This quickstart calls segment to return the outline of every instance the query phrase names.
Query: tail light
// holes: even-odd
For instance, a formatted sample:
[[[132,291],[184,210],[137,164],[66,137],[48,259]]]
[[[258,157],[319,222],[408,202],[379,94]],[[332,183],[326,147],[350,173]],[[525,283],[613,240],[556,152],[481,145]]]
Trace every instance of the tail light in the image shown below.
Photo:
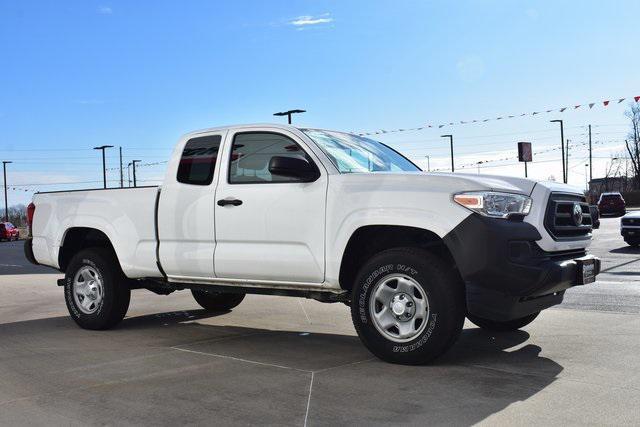
[[[27,216],[28,232],[28,236],[32,238],[32,229],[33,219],[36,207],[34,203],[33,202],[28,205],[27,210]]]

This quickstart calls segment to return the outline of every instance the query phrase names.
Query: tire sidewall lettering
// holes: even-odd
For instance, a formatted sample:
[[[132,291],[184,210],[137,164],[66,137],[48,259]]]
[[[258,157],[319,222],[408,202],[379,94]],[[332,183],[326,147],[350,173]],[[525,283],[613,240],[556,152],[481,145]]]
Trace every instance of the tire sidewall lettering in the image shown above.
[[[399,273],[415,278],[420,274],[418,269],[410,265],[398,263],[396,264],[385,264],[378,267],[369,274],[361,285],[361,291],[358,300],[358,319],[364,325],[370,324],[369,313],[369,304],[368,304],[372,289],[379,279],[390,274]],[[392,352],[397,353],[406,353],[414,351],[418,349],[428,342],[435,330],[437,323],[437,313],[432,310],[429,319],[429,325],[425,330],[415,341],[401,344],[386,339],[375,330],[375,334],[389,345]],[[425,288],[427,294],[427,298],[430,298],[429,290]]]
[[[91,259],[83,258],[78,266],[74,269],[72,274],[68,274],[65,278],[65,294],[68,304],[73,316],[77,318],[88,316],[92,317],[100,315],[104,307],[105,303],[104,299],[96,312],[90,315],[87,315],[79,311],[76,305],[75,299],[73,295],[73,283],[75,275],[79,269],[86,265],[93,267],[96,270],[103,282],[103,286],[104,298],[107,298],[107,288],[104,275],[101,268],[94,262]]]

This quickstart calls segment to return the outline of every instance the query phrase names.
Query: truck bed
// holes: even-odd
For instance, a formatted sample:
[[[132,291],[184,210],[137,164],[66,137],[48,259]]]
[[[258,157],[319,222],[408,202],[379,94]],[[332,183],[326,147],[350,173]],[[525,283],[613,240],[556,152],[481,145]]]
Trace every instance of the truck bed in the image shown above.
[[[59,250],[66,234],[71,228],[82,227],[95,228],[103,230],[113,245],[124,273],[130,278],[145,277],[157,277],[162,276],[156,264],[155,208],[158,186],[148,187],[64,191],[34,194],[34,202],[37,208],[32,230],[34,255],[39,263],[57,268]]]

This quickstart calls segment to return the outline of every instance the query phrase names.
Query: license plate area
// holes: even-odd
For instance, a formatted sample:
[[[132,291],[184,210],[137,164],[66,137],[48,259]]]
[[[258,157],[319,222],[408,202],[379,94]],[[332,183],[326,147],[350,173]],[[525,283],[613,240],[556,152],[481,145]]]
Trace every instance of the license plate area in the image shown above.
[[[598,268],[597,262],[596,258],[592,257],[583,257],[575,260],[577,265],[576,278],[576,285],[583,285],[595,282]]]

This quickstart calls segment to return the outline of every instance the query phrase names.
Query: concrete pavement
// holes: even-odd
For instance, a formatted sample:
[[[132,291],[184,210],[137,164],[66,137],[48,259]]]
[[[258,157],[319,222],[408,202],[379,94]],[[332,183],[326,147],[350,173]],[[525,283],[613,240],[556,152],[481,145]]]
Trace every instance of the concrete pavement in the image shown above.
[[[640,321],[637,289],[640,254],[617,249],[625,244],[615,240],[615,220],[607,220],[593,249],[606,254],[602,284],[574,289],[560,308],[548,310],[521,332],[491,335],[467,323],[459,341],[449,353],[434,365],[422,367],[391,366],[372,357],[356,338],[346,306],[292,298],[251,296],[230,313],[214,316],[200,309],[187,291],[161,297],[144,291],[134,291],[129,315],[117,329],[102,332],[82,331],[68,318],[61,289],[55,285],[56,274],[33,272],[0,275],[0,425],[195,424],[362,425],[469,425],[473,424],[636,425],[640,417]],[[4,249],[0,243],[0,264],[4,263]]]

